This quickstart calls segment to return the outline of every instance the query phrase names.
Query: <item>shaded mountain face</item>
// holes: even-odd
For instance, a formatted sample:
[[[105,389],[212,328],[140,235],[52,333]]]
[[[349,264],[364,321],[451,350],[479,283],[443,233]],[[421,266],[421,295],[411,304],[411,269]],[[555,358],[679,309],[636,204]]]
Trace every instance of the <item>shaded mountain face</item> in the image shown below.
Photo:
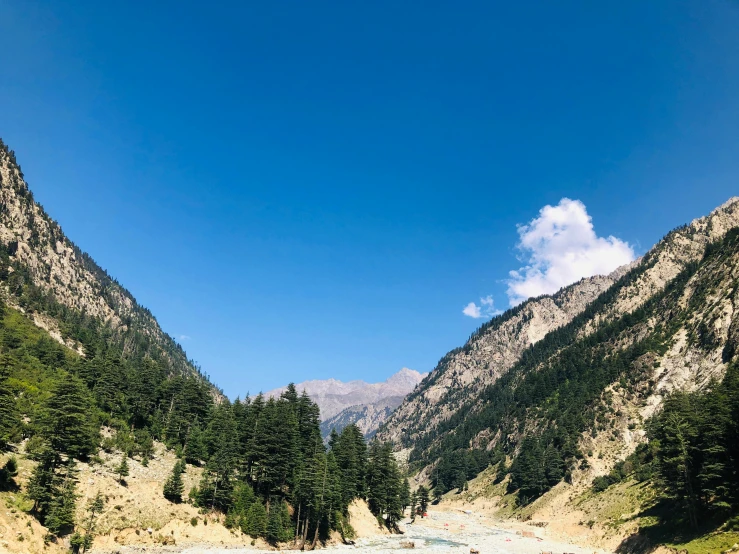
[[[198,375],[199,371],[176,342],[162,330],[151,312],[139,304],[132,295],[65,236],[61,228],[33,198],[13,152],[0,140],[0,285],[6,301],[29,315],[37,325],[47,330],[58,341],[85,355],[92,354],[91,338],[101,330],[111,338],[109,342],[126,357],[151,357],[172,374]]]
[[[541,452],[553,469],[539,492],[566,475],[570,480],[587,479],[606,471],[644,440],[646,420],[658,410],[667,394],[675,390],[702,390],[714,379],[720,379],[739,351],[739,200],[735,197],[708,215],[669,233],[640,260],[610,276],[585,279],[554,294],[530,300],[483,325],[464,346],[449,353],[382,426],[377,435],[403,448],[416,468],[444,468],[460,457],[460,452],[501,452],[513,457],[513,476],[531,474],[530,462]],[[608,456],[577,464],[592,451],[608,452]]]
[[[407,368],[403,368],[384,382],[370,383],[360,380],[345,382],[334,379],[306,381],[295,385],[298,392],[305,391],[319,407],[323,433],[326,437],[334,426],[339,431],[351,423],[356,423],[366,436],[371,436],[386,418],[401,402],[404,397],[415,388],[426,375]],[[265,397],[279,397],[287,388],[283,387],[265,393]]]

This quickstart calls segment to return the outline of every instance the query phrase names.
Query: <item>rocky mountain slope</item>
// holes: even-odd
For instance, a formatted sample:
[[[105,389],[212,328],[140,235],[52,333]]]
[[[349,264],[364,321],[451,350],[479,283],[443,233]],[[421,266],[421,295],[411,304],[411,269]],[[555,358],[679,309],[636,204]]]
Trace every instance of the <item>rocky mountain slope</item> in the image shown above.
[[[425,375],[407,368],[403,368],[383,382],[371,384],[361,380],[343,382],[335,379],[306,381],[295,385],[299,392],[305,391],[319,407],[324,437],[328,435],[333,427],[339,431],[348,424],[356,423],[366,436],[371,436],[391,412],[402,402],[403,398],[421,382]],[[286,388],[282,387],[265,393],[265,397],[278,397]]]
[[[700,552],[724,551],[739,539],[731,517],[737,513],[736,482],[736,398],[739,344],[739,198],[733,198],[706,216],[671,232],[637,262],[611,276],[615,282],[581,308],[578,314],[521,350],[516,361],[496,364],[497,349],[482,349],[523,312],[517,331],[507,338],[513,345],[527,340],[528,321],[535,318],[540,306],[575,291],[583,282],[566,288],[550,298],[534,299],[483,326],[464,347],[449,353],[377,434],[394,439],[409,462],[416,484],[426,484],[449,500],[506,517],[519,518],[618,552],[651,552],[660,545]],[[434,394],[434,383],[443,379],[456,389]],[[461,368],[468,373],[466,384],[453,380]],[[483,374],[486,364],[494,365],[492,378]],[[412,420],[413,404],[421,421]],[[404,423],[408,412],[412,423]]]
[[[199,370],[175,341],[163,331],[150,311],[137,303],[134,297],[65,235],[60,227],[33,198],[13,152],[0,139],[0,290],[6,302],[30,314],[36,324],[48,330],[55,339],[83,354],[94,347],[89,342],[91,328],[103,328],[124,356],[150,356],[176,374],[198,374]]]
[[[739,199],[733,198],[710,214],[670,233],[641,259],[609,276],[585,279],[552,295],[532,299],[484,324],[463,347],[454,350],[445,355],[434,370],[388,419],[378,433],[378,438],[391,440],[403,448],[416,448],[416,456],[429,462],[433,461],[418,453],[432,443],[441,443],[461,417],[480,408],[490,387],[522,360],[521,356],[554,332],[577,320],[573,337],[584,337],[595,333],[604,326],[634,312],[662,291],[685,268],[701,259],[708,244],[722,239],[730,229],[739,226]],[[659,362],[661,381],[671,388],[682,385],[699,386],[712,376],[721,374],[724,365],[719,354],[691,351],[683,335],[674,335],[675,345]],[[711,326],[721,325],[724,339],[737,331],[728,329],[727,323],[716,316],[710,322]],[[565,344],[541,347],[542,356],[551,357]],[[720,310],[727,310],[722,319],[729,318],[733,308],[723,304]],[[653,411],[660,402],[656,396],[647,411]]]
[[[486,386],[492,384],[519,359],[524,351],[555,329],[568,323],[590,303],[615,282],[626,268],[608,276],[597,276],[584,279],[550,296],[544,296],[529,300],[519,306],[496,317],[479,328],[464,346],[447,353],[439,362],[436,367],[390,416],[378,434],[378,438],[392,441],[403,446],[409,446],[421,435],[432,434],[440,422],[446,420],[466,402],[475,402]]]

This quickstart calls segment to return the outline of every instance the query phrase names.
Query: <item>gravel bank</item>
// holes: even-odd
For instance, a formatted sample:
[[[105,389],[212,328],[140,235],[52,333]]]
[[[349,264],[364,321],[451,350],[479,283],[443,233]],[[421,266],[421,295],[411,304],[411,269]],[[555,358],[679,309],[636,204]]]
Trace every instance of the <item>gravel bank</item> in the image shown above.
[[[401,527],[406,532],[402,535],[381,535],[360,539],[353,545],[339,545],[326,547],[321,551],[339,554],[361,553],[374,554],[400,554],[404,552],[420,554],[470,554],[471,548],[483,554],[495,553],[500,554],[605,554],[604,550],[595,550],[548,538],[545,529],[522,525],[520,529],[504,529],[497,526],[496,522],[474,512],[448,511],[431,511],[428,518],[418,519],[412,525],[407,519]],[[195,544],[173,547],[145,547],[139,546],[119,547],[120,554],[156,553],[203,554],[272,553],[276,551],[234,546],[217,546],[205,544]],[[404,548],[400,543],[409,541],[415,544],[412,550]],[[533,537],[523,535],[533,533]]]

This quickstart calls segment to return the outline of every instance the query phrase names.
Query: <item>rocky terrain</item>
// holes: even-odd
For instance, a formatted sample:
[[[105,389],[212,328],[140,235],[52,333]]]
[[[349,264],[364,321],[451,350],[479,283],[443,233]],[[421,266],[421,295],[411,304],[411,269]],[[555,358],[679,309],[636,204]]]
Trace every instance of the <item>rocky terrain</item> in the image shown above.
[[[327,437],[333,428],[338,432],[348,425],[355,423],[366,438],[371,438],[379,427],[402,402],[406,396],[391,396],[377,401],[370,404],[362,404],[345,408],[333,417],[329,418],[321,423],[321,431],[323,436]]]
[[[387,417],[418,384],[427,375],[408,368],[403,368],[383,382],[371,384],[361,380],[343,382],[335,379],[306,381],[295,385],[298,392],[305,391],[319,407],[324,437],[328,435],[334,426],[339,432],[344,426],[355,422],[366,436],[371,436]],[[285,386],[265,393],[265,397],[277,397],[285,391]]]
[[[566,478],[533,500],[521,501],[511,484],[512,473],[501,473],[491,465],[461,491],[447,493],[446,500],[499,517],[530,519],[563,536],[576,537],[582,542],[624,552],[651,552],[660,544],[672,544],[674,548],[709,552],[729,550],[739,536],[728,523],[703,536],[662,535],[659,543],[650,543],[643,529],[657,529],[654,511],[661,485],[629,473],[629,477],[599,493],[592,488],[594,478],[606,475],[646,440],[646,425],[673,391],[703,391],[719,382],[739,351],[739,199],[733,198],[709,214],[669,233],[640,260],[608,277],[612,284],[586,303],[572,319],[541,336],[531,335],[531,322],[539,318],[543,306],[551,306],[576,291],[586,280],[566,288],[555,295],[531,300],[484,325],[464,347],[451,352],[389,419],[378,434],[393,440],[416,470],[415,484],[433,485],[436,468],[462,450],[504,448],[507,469],[521,455],[526,438],[559,436],[562,441],[573,440],[581,458],[572,462]],[[518,360],[500,359],[501,348],[492,346],[506,328],[508,344],[531,345],[518,348]],[[559,402],[559,395],[571,395],[573,388],[589,398],[572,414],[568,405]],[[576,425],[579,431],[568,435],[564,428]],[[421,422],[412,421],[414,412],[422,414]],[[452,391],[436,385],[444,382]]]

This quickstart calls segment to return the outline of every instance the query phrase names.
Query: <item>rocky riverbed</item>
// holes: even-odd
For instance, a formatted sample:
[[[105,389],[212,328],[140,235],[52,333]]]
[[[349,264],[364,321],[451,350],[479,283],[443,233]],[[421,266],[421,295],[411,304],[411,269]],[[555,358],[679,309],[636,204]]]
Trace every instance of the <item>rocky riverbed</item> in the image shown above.
[[[373,554],[399,554],[403,552],[423,554],[469,554],[472,550],[483,554],[493,553],[500,554],[539,554],[543,553],[560,554],[604,554],[605,551],[582,547],[548,537],[545,529],[522,525],[518,528],[501,528],[498,523],[477,513],[450,510],[446,511],[430,511],[428,518],[418,518],[414,524],[407,520],[401,525],[402,535],[378,535],[359,539],[352,545],[335,545],[324,547],[322,551],[338,554],[362,553]],[[205,544],[193,544],[173,547],[128,546],[119,548],[120,554],[176,552],[182,554],[229,554],[246,553],[250,554],[275,552],[252,547],[230,546],[220,546]]]

